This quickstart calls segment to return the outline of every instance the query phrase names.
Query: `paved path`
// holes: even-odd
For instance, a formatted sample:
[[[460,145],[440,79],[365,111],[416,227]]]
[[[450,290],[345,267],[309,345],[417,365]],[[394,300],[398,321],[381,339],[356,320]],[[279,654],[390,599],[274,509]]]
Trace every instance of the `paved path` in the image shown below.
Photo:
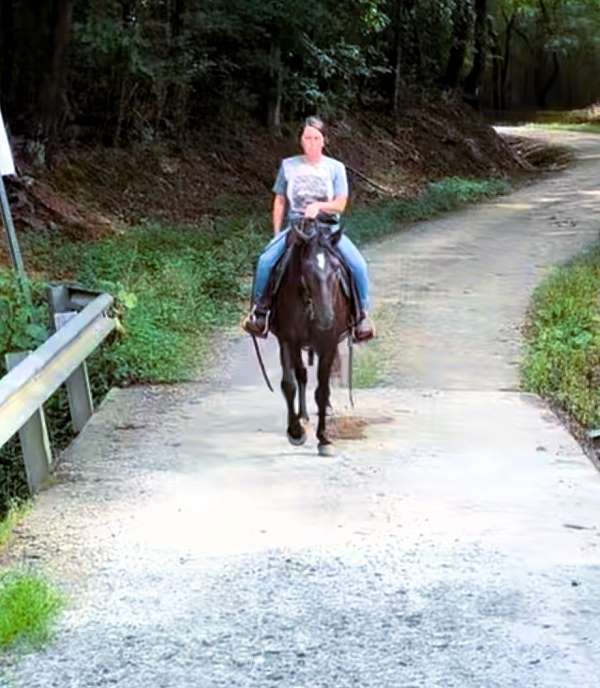
[[[368,250],[382,317],[399,339],[385,339],[387,386],[358,391],[356,415],[367,422],[364,439],[342,442],[336,459],[318,458],[313,439],[303,448],[291,448],[283,436],[283,400],[262,388],[248,342],[239,343],[210,383],[114,392],[67,454],[55,486],[41,496],[10,554],[13,560],[41,562],[61,578],[74,599],[54,643],[45,652],[5,663],[0,683],[20,688],[116,686],[141,687],[428,688],[597,687],[600,666],[600,476],[544,403],[518,391],[519,330],[531,290],[551,266],[597,239],[600,196],[600,139],[564,135],[577,149],[580,160],[573,169],[493,202],[414,227]],[[337,390],[335,407],[346,414],[343,390]]]

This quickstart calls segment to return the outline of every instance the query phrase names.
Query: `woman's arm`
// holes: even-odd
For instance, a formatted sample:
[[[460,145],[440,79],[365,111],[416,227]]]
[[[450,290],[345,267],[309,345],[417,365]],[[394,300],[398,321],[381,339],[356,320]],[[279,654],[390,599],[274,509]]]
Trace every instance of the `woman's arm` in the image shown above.
[[[340,213],[344,212],[348,198],[345,194],[334,198],[333,200],[324,202],[318,201],[308,204],[305,210],[305,218],[315,219],[319,212],[334,213]]]
[[[285,213],[286,205],[286,195],[275,194],[273,204],[272,215],[273,229],[275,237],[280,233]]]

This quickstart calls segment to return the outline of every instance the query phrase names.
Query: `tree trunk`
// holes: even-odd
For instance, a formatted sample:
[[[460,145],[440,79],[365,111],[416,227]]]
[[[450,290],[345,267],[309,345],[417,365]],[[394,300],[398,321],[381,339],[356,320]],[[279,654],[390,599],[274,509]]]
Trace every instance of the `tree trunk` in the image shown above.
[[[279,135],[281,132],[281,108],[283,92],[283,66],[281,56],[281,44],[279,38],[273,38],[271,44],[270,56],[269,81],[267,100],[267,124],[270,132]]]
[[[487,0],[475,0],[474,54],[473,64],[471,70],[464,81],[463,87],[465,100],[471,104],[478,110],[479,104],[480,89],[486,62],[487,48],[486,26],[487,8]]]
[[[494,21],[492,17],[487,17],[488,25],[487,32],[490,37],[491,45],[492,75],[492,107],[496,111],[501,110],[501,84],[500,80],[502,57],[499,37],[495,27]]]
[[[121,0],[121,13],[122,21],[125,26],[128,26],[136,22],[136,10],[137,0]]]
[[[15,30],[14,23],[14,8],[12,0],[0,0],[0,93],[5,110],[9,110],[12,103],[13,97],[14,58],[15,54],[14,37]]]
[[[183,15],[185,11],[185,0],[173,0],[170,18],[171,36],[173,40],[178,39],[181,34],[183,26]]]
[[[509,19],[505,14],[504,17],[506,23],[504,47],[504,56],[500,78],[500,109],[504,110],[508,108],[507,89],[507,82],[511,53],[511,47],[512,35],[516,18],[516,12],[513,12]]]
[[[45,138],[50,141],[54,140],[57,132],[57,128],[61,113],[62,98],[64,93],[66,62],[66,52],[69,40],[73,5],[73,0],[57,0],[54,4],[54,12],[50,44],[48,54],[49,58],[48,68],[41,92],[40,98],[42,131]]]
[[[543,65],[536,70],[536,76],[535,80],[536,86],[536,99],[538,107],[543,108],[547,107],[547,97],[550,90],[554,84],[559,74],[560,68],[557,52],[553,51],[552,55],[553,67],[550,76],[544,81],[542,81]]]
[[[453,40],[449,55],[445,74],[441,83],[447,88],[452,89],[458,86],[461,71],[463,67],[467,49],[468,39],[471,27],[471,11],[469,0],[458,0],[453,18]]]
[[[9,97],[8,110],[11,114],[15,129],[31,137],[51,140],[55,136],[63,105],[66,65],[66,50],[69,43],[73,0],[48,0],[42,4],[37,0],[20,0],[18,4],[5,0],[2,4],[2,29],[3,53],[11,48],[10,63],[11,69],[7,70],[7,61],[2,62],[2,94]],[[12,27],[8,22],[12,10],[19,9],[12,13]],[[8,91],[3,90],[8,79]],[[9,30],[13,35],[7,37]]]
[[[411,48],[413,52],[411,56],[415,72],[415,76],[418,84],[425,80],[424,63],[421,45],[421,40],[419,30],[419,22],[415,20],[414,7],[416,0],[405,0],[405,11],[404,13],[407,23],[410,22],[412,38]]]
[[[420,46],[420,37],[416,23],[411,15],[414,9],[415,0],[394,0],[393,11],[393,42],[390,50],[393,67],[393,84],[391,98],[391,104],[392,110],[395,114],[399,112],[404,83],[403,76],[403,68],[407,62],[412,61],[416,69],[417,80],[422,79],[422,58]],[[410,54],[414,48],[414,55]]]
[[[403,39],[402,24],[403,14],[402,10],[403,0],[396,0],[395,4],[394,21],[394,81],[392,101],[392,109],[395,115],[399,112],[400,95],[402,80],[402,37]]]

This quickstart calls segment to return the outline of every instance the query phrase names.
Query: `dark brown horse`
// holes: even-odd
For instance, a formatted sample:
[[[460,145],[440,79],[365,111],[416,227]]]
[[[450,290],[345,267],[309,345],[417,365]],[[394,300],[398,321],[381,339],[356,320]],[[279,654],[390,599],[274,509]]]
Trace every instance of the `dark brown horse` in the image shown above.
[[[308,421],[306,402],[307,371],[303,361],[302,351],[307,349],[318,356],[318,386],[314,395],[318,410],[317,434],[319,454],[326,456],[334,455],[335,449],[326,431],[326,413],[330,396],[330,375],[340,339],[350,331],[352,315],[349,294],[347,273],[334,249],[336,234],[331,232],[331,225],[315,220],[302,220],[292,226],[288,238],[292,245],[290,253],[284,257],[283,275],[274,300],[271,329],[279,341],[281,362],[283,373],[281,387],[288,406],[288,418],[287,437],[292,444],[301,445],[307,440],[302,421]],[[298,405],[296,408],[296,390],[298,390]]]

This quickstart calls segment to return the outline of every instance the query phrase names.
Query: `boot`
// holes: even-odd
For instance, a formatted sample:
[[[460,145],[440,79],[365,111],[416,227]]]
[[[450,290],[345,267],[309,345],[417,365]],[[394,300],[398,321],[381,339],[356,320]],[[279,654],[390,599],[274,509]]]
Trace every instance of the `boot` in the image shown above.
[[[370,320],[367,311],[361,310],[359,319],[354,328],[354,340],[357,342],[364,342],[374,338],[376,333],[374,326]]]
[[[268,335],[269,310],[259,304],[255,304],[252,308],[250,312],[243,320],[241,326],[249,334],[261,338],[266,338]]]

